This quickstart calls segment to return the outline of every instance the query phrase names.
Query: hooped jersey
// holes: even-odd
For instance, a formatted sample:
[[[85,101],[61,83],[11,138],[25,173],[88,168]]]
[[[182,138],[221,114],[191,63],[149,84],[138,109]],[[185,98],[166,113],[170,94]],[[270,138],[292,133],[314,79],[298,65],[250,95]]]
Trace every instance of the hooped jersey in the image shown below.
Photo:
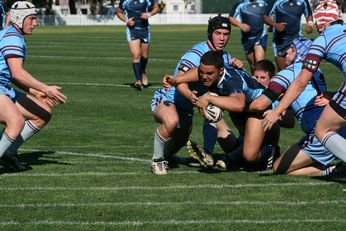
[[[319,68],[314,74],[312,78],[304,90],[291,105],[292,110],[295,112],[295,115],[298,120],[303,131],[308,134],[314,129],[322,111],[324,107],[316,106],[314,103],[316,96],[326,91],[327,89],[324,77]],[[267,89],[274,91],[278,95],[285,93],[291,83],[297,78],[303,67],[303,63],[299,62],[300,63],[294,63],[289,66],[285,69],[279,72],[271,81]]]
[[[12,79],[12,74],[11,76],[10,70],[7,63],[7,58],[10,57],[20,57],[24,60],[26,56],[26,47],[25,40],[21,32],[11,25],[10,26],[4,29],[0,32],[0,84],[7,86],[9,85]]]
[[[121,10],[125,11],[125,14],[127,18],[132,18],[133,16],[135,20],[135,24],[134,28],[137,29],[149,28],[149,23],[147,19],[145,20],[140,17],[142,13],[149,12],[150,12],[155,3],[155,0],[120,0],[119,7]]]
[[[234,18],[238,16],[240,17],[242,23],[244,23],[250,26],[251,27],[251,31],[247,33],[246,33],[242,31],[241,32],[243,38],[252,37],[260,35],[265,35],[266,33],[266,27],[264,23],[262,18],[266,13],[266,3],[262,0],[255,1],[245,0],[239,0],[233,7],[229,15],[230,16]]]
[[[346,77],[346,25],[337,24],[330,26],[324,30],[322,34],[314,40],[309,50],[304,62],[304,68],[312,72],[316,71],[319,66],[320,62],[324,59],[338,67],[343,73],[344,77]]]

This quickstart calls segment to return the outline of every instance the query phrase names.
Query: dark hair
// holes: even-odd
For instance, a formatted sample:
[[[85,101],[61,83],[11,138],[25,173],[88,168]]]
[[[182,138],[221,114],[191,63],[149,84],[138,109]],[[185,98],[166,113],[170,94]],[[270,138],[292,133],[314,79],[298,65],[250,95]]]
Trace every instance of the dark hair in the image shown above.
[[[201,63],[202,65],[202,63],[206,65],[212,65],[219,69],[223,68],[224,66],[223,52],[221,51],[211,51],[213,50],[206,52],[201,58],[200,64]]]
[[[212,43],[212,35],[215,30],[220,29],[225,29],[231,31],[231,25],[229,19],[226,17],[220,15],[222,14],[217,14],[219,15],[213,18],[210,18],[208,22],[208,38]]]
[[[263,60],[261,60],[256,63],[254,67],[254,71],[266,71],[270,74],[269,75],[271,79],[275,74],[276,70],[275,66],[272,61],[265,59]]]

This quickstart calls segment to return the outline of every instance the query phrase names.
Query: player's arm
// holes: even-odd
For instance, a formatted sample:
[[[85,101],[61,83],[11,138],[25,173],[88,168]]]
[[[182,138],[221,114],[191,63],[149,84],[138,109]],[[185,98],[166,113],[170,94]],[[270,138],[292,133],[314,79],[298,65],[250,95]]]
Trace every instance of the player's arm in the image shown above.
[[[296,79],[292,82],[281,100],[279,104],[275,109],[267,111],[264,113],[265,117],[262,124],[262,125],[265,131],[266,130],[270,129],[275,122],[279,119],[281,115],[291,104],[300,94],[305,88],[312,77],[313,73],[307,69],[303,68],[301,72]]]
[[[188,83],[194,82],[198,82],[199,81],[198,72],[198,68],[194,68],[192,69],[191,69],[185,73],[183,71],[179,71],[177,76],[175,78],[178,84],[177,83],[176,88],[178,91],[180,93],[194,104],[195,104],[198,99],[198,97],[196,96],[198,92],[196,91],[191,91],[188,85]]]
[[[152,1],[153,5],[154,4],[151,11],[149,12],[145,12],[141,14],[141,18],[146,20],[147,19],[155,15],[156,14],[160,11],[160,9],[157,3],[154,2],[156,1]]]
[[[245,94],[241,93],[234,93],[227,96],[220,96],[208,94],[204,94],[203,96],[199,97],[197,102],[196,105],[200,110],[201,114],[203,115],[208,104],[212,104],[224,110],[231,112],[241,112],[244,110],[246,102],[246,98]]]
[[[9,9],[6,13],[5,17],[5,21],[4,28],[8,27],[10,23],[10,13]]]
[[[67,98],[65,95],[60,92],[61,87],[57,86],[49,86],[41,82],[36,79],[23,68],[23,61],[22,57],[10,57],[6,59],[12,75],[13,79],[17,82],[23,87],[26,87],[30,92],[30,87],[34,90],[39,91],[47,95],[48,97],[53,98],[57,100],[61,103],[65,103]]]
[[[120,3],[118,8],[117,11],[117,17],[122,21],[128,26],[130,26],[130,27],[135,25],[135,21],[134,17],[128,18],[125,16],[124,9],[121,7],[119,7],[123,4]]]

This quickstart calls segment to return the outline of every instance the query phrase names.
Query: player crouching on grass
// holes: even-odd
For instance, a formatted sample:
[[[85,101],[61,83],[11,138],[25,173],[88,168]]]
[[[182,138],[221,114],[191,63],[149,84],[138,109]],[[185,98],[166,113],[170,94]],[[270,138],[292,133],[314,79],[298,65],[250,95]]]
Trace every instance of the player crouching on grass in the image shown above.
[[[267,168],[268,157],[274,153],[273,146],[269,145],[273,137],[278,137],[278,134],[273,134],[276,129],[266,132],[261,128],[262,113],[252,113],[244,112],[245,106],[261,95],[264,90],[262,85],[243,70],[235,69],[231,69],[224,66],[224,60],[219,51],[208,51],[202,57],[199,67],[191,70],[184,75],[178,76],[174,78],[171,76],[166,76],[166,82],[171,85],[176,86],[182,83],[201,82],[211,91],[218,95],[205,94],[198,98],[194,105],[197,106],[202,116],[204,116],[206,108],[210,104],[229,112],[234,124],[237,128],[240,134],[244,136],[244,143],[235,150],[227,154],[227,160],[225,160],[230,169],[236,169],[241,166],[246,168],[250,171],[255,170],[263,170]]]
[[[11,25],[0,32],[0,121],[6,126],[0,140],[0,154],[1,160],[7,164],[13,171],[22,171],[27,169],[15,156],[18,148],[22,143],[38,132],[48,123],[51,117],[51,108],[57,104],[66,102],[66,96],[60,92],[61,87],[57,86],[49,86],[36,79],[23,68],[23,63],[26,56],[26,46],[23,34],[31,35],[37,24],[37,10],[32,3],[25,1],[14,2],[10,11],[11,20],[10,18]],[[29,94],[21,93],[10,86],[11,82],[16,84],[20,88]]]

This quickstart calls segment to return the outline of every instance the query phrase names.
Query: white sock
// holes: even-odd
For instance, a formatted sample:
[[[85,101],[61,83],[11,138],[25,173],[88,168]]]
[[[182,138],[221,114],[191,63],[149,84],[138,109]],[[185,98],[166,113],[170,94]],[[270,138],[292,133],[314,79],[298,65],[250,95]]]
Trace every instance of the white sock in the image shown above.
[[[153,159],[165,158],[164,157],[164,151],[165,145],[170,139],[171,138],[166,139],[162,137],[157,129],[154,136],[154,148]]]
[[[10,153],[16,153],[18,148],[27,140],[34,135],[40,131],[40,128],[38,127],[28,120],[26,120],[25,123],[24,127],[19,135],[16,140],[8,149]]]
[[[344,162],[346,162],[346,140],[341,136],[337,133],[333,132],[330,132],[326,134],[321,143],[332,153],[337,157]]]
[[[2,137],[1,135],[0,146],[0,157],[4,156],[3,155],[6,151],[11,145],[15,140],[11,139],[6,133],[7,132],[3,132]]]

